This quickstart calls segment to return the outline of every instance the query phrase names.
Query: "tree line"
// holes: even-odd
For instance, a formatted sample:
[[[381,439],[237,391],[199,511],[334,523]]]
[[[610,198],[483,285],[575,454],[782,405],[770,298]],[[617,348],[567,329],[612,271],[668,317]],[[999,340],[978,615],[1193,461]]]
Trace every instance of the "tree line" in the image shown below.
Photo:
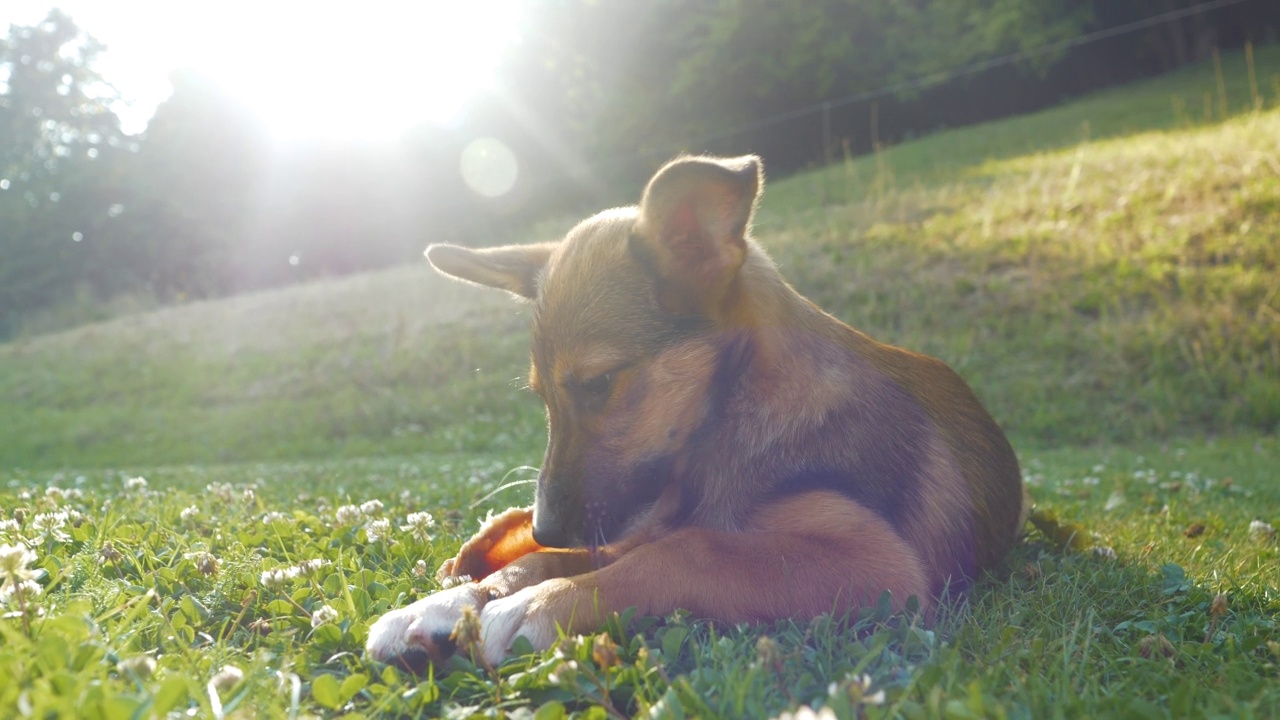
[[[193,71],[174,72],[172,93],[140,135],[126,135],[110,108],[114,97],[94,68],[103,46],[58,10],[34,27],[13,26],[0,42],[0,340],[20,332],[35,319],[67,307],[87,319],[115,297],[141,297],[157,304],[216,296],[414,260],[428,242],[498,243],[548,213],[588,211],[635,195],[636,184],[665,159],[678,152],[762,153],[774,175],[821,163],[836,143],[855,154],[917,134],[1037,109],[1090,90],[1169,70],[1204,58],[1211,49],[1274,41],[1280,28],[1280,3],[1249,0],[1152,24],[1087,45],[1047,53],[1033,52],[1091,32],[1190,8],[1205,0],[652,0],[562,0],[529,3],[522,41],[502,58],[498,89],[472,100],[463,123],[447,128],[422,125],[389,144],[274,147],[253,109],[238,104],[234,92]],[[497,198],[470,191],[458,170],[460,153],[481,136],[500,139],[520,162],[516,186]],[[795,113],[796,109],[889,86],[900,90],[873,103],[845,103],[826,113]],[[1008,53],[1015,61],[957,77],[951,70]]]

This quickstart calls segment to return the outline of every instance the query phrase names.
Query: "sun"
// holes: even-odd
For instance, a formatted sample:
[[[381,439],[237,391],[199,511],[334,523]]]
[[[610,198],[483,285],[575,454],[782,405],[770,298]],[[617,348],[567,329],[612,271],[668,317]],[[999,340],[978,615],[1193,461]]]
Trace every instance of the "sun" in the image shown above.
[[[142,132],[156,105],[170,94],[169,76],[173,70],[189,68],[208,76],[256,112],[280,141],[392,139],[409,127],[426,122],[446,126],[456,121],[467,100],[486,89],[504,52],[518,41],[524,0],[420,0],[416,1],[362,0],[346,3],[302,2],[294,0],[155,3],[148,0],[15,0],[0,11],[0,29],[10,22],[28,25],[40,22],[54,4],[63,8],[79,26],[107,44],[96,68],[126,99],[117,109],[127,133]]]
[[[518,5],[514,0],[482,2],[425,1],[416,3],[256,3],[240,12],[220,4],[218,13],[194,19],[184,62],[207,73],[258,113],[279,140],[394,138],[408,127],[425,122],[447,125],[454,121],[468,99],[492,84],[492,74],[505,49],[517,40]]]

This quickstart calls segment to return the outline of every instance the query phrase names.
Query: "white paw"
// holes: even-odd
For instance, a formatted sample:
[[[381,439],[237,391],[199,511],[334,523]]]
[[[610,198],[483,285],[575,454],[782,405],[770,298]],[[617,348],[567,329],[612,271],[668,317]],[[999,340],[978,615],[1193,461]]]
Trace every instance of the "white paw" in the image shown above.
[[[550,648],[558,638],[558,631],[554,620],[541,601],[547,594],[547,582],[526,588],[506,597],[493,600],[486,604],[480,614],[482,633],[482,651],[487,662],[496,665],[509,655],[516,638],[522,636],[528,639],[536,651]]]
[[[476,583],[466,583],[435,593],[410,605],[384,614],[370,627],[366,647],[367,656],[378,662],[396,663],[416,672],[425,671],[426,664],[440,662],[448,658],[454,651],[454,642],[449,638],[465,607],[481,608],[486,596]]]

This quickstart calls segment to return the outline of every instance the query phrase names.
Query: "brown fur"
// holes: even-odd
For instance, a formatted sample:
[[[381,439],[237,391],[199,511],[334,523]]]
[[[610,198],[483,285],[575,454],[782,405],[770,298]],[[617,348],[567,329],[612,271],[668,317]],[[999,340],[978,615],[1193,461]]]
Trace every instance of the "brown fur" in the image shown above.
[[[763,178],[756,157],[731,159],[683,158],[666,165],[648,184],[640,206],[606,211],[579,224],[561,243],[476,250],[433,245],[427,257],[446,274],[510,291],[535,303],[531,385],[548,406],[549,440],[532,511],[510,511],[485,526],[441,572],[474,577],[479,605],[497,600],[492,623],[545,637],[547,622],[574,631],[597,628],[606,613],[632,606],[657,615],[685,607],[700,616],[734,622],[839,612],[873,602],[888,589],[897,608],[914,594],[928,608],[946,587],[959,585],[1000,560],[1018,536],[1023,502],[1018,465],[1005,437],[962,379],[936,359],[878,343],[821,311],[787,285],[762,249],[746,233]],[[382,638],[370,653],[387,656]]]

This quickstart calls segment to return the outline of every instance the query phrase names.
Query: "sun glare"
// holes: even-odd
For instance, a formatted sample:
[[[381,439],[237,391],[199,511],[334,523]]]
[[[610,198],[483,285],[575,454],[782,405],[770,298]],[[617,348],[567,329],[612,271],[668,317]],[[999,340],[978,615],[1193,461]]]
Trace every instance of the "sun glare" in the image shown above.
[[[190,63],[212,74],[259,112],[279,138],[376,138],[394,135],[419,122],[450,124],[470,97],[487,86],[503,50],[515,38],[515,8],[513,2],[423,2],[398,4],[255,3],[252,12],[225,12],[200,32]]]
[[[412,3],[396,2],[322,3],[297,1],[196,3],[119,3],[108,14],[98,2],[59,2],[78,24],[108,44],[99,69],[134,105],[133,114],[149,113],[149,106],[162,99],[169,70],[190,66],[210,76],[259,114],[280,142],[320,139],[374,139],[394,137],[410,126],[425,122],[446,125],[454,123],[467,100],[487,87],[504,50],[518,40],[520,0],[424,0]],[[126,127],[139,124],[122,111]]]

